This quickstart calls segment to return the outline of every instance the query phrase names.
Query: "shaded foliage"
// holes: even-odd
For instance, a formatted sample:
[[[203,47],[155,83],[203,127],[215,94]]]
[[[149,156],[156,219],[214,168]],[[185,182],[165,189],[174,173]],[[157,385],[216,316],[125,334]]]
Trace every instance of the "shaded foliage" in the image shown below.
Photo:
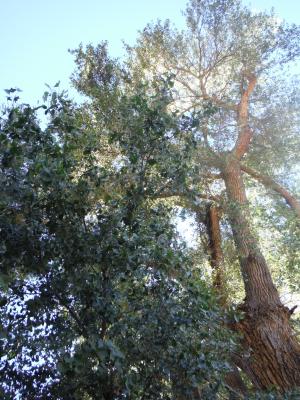
[[[95,131],[87,132],[81,117],[65,97],[54,93],[48,95],[51,103],[44,110],[50,117],[47,127],[42,130],[36,116],[37,110],[27,105],[13,105],[1,118],[1,145],[4,150],[1,159],[1,184],[3,188],[0,217],[1,229],[1,387],[3,399],[18,396],[22,398],[93,399],[168,399],[178,395],[192,398],[194,390],[203,385],[208,396],[213,396],[220,388],[223,372],[228,369],[227,354],[235,345],[222,326],[223,319],[209,290],[199,278],[171,222],[172,210],[156,202],[151,196],[157,189],[158,160],[163,155],[171,160],[174,156],[168,148],[167,132],[180,132],[179,125],[163,114],[154,98],[149,102],[140,94],[122,100],[123,108],[116,110],[123,119],[118,119],[118,131],[106,131],[110,143],[116,143],[124,160],[105,167],[95,161],[102,147],[90,149]],[[171,173],[180,163],[176,158],[164,168],[164,174]],[[116,191],[107,192],[107,185],[112,183]]]

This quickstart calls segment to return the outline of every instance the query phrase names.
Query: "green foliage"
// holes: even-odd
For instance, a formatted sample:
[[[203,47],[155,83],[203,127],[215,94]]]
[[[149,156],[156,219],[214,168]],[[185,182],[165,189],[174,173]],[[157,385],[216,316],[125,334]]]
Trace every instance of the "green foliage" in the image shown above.
[[[0,366],[2,398],[131,400],[172,399],[222,399],[228,396],[223,376],[231,369],[227,361],[236,349],[235,338],[226,329],[226,318],[218,306],[209,284],[204,282],[207,242],[195,250],[185,248],[174,225],[175,205],[200,215],[209,199],[228,211],[230,207],[220,175],[225,160],[235,143],[240,129],[237,113],[241,96],[254,76],[259,80],[249,103],[249,122],[254,136],[244,162],[271,174],[277,171],[291,171],[290,164],[298,161],[299,138],[295,133],[297,124],[298,96],[294,84],[288,89],[279,73],[283,66],[298,55],[299,28],[279,22],[272,13],[253,14],[237,0],[190,0],[186,11],[187,31],[179,32],[168,22],[147,26],[139,36],[136,46],[127,48],[129,56],[124,64],[109,57],[106,43],[73,50],[77,71],[72,78],[73,85],[88,99],[85,104],[76,108],[65,96],[50,88],[44,95],[45,105],[36,108],[18,103],[17,89],[7,89],[9,104],[0,119],[0,183],[2,190],[0,201]],[[266,194],[246,182],[250,193],[251,210],[257,237],[264,237],[263,245],[278,281],[284,275],[284,285],[289,278],[280,269],[286,266],[293,279],[298,276],[299,254],[299,225],[291,215],[284,212],[277,197],[272,204],[272,213],[266,207]],[[242,280],[237,271],[238,260],[229,220],[223,217],[222,231],[229,299],[239,301],[243,298]],[[250,399],[279,399],[278,394],[252,392]],[[226,316],[237,323],[241,315],[233,310]],[[49,119],[44,129],[38,119],[39,112]],[[274,252],[269,251],[273,237],[279,238]],[[288,110],[289,124],[283,117],[284,111]],[[274,75],[278,91],[274,91]],[[285,183],[291,187],[289,176]]]
[[[247,121],[253,135],[249,149],[244,156],[242,162],[260,172],[268,175],[293,193],[297,193],[299,154],[299,84],[297,78],[290,76],[286,64],[299,56],[299,26],[289,25],[276,17],[274,12],[253,13],[238,0],[190,0],[186,9],[187,25],[185,30],[179,31],[168,21],[147,25],[139,35],[136,44],[128,49],[128,64],[134,81],[155,81],[164,73],[170,74],[173,80],[171,109],[177,109],[178,113],[194,117],[195,124],[194,131],[195,147],[189,163],[190,177],[188,188],[207,197],[224,208],[226,201],[226,190],[221,182],[210,177],[222,171],[222,163],[235,144],[240,131],[240,123],[237,118],[242,93],[254,77],[258,80],[249,100]],[[273,189],[254,191],[252,178],[244,181],[250,194],[249,198],[252,209],[252,215],[260,227],[256,229],[257,239],[261,239],[262,246],[277,283],[284,276],[280,284],[287,291],[287,274],[295,287],[299,254],[297,246],[299,236],[294,212],[282,210],[284,201]],[[229,277],[230,297],[238,301],[243,298],[242,281],[236,270],[238,266],[236,251],[233,245],[230,223],[223,221],[222,230],[226,269]],[[200,209],[203,202],[194,203],[195,197],[184,205],[191,210]],[[205,113],[209,104],[209,113]]]
[[[229,367],[226,361],[229,352],[235,345],[222,326],[224,320],[209,289],[197,276],[183,244],[178,242],[176,230],[171,221],[173,210],[156,202],[155,198],[162,185],[161,180],[173,178],[176,171],[184,171],[184,151],[179,160],[174,142],[179,134],[185,135],[184,130],[164,111],[167,97],[152,97],[148,102],[141,91],[129,97],[122,96],[122,103],[114,111],[117,129],[104,131],[98,143],[93,129],[88,130],[80,114],[65,97],[54,92],[46,95],[51,103],[41,108],[49,117],[48,126],[42,130],[36,116],[38,110],[26,105],[12,105],[1,118],[1,185],[3,189],[0,215],[1,233],[1,388],[4,398],[21,398],[92,399],[168,399],[178,395],[192,398],[194,391],[203,386],[208,397],[220,390],[223,374]],[[103,141],[118,148],[119,159],[113,159],[105,166],[98,158]]]

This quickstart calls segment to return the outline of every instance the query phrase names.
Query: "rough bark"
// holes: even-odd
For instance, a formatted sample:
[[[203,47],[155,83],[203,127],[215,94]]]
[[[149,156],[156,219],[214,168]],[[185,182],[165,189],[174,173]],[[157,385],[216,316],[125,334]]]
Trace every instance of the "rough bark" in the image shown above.
[[[206,211],[205,222],[208,239],[208,243],[210,259],[210,264],[213,270],[213,284],[218,296],[220,305],[224,308],[228,306],[228,300],[226,291],[226,287],[223,268],[224,268],[224,257],[222,247],[222,242],[220,224],[220,213],[218,207],[213,204],[208,204]],[[226,374],[224,380],[229,393],[229,400],[238,400],[244,397],[248,391],[242,379],[239,371],[235,364],[235,362],[232,358],[232,370]]]
[[[210,259],[210,264],[212,268],[213,272],[213,285],[219,297],[219,300],[222,307],[225,307],[227,303],[227,299],[224,280],[223,265],[224,261],[222,248],[221,243],[220,219],[219,215],[219,211],[217,207],[212,204],[208,204],[206,211],[206,216],[205,221],[208,239],[208,251]]]
[[[241,366],[249,376],[257,389],[268,389],[272,387],[285,391],[300,386],[300,348],[289,322],[290,313],[288,309],[282,305],[278,292],[274,285],[266,262],[259,248],[257,239],[252,232],[247,209],[247,200],[239,160],[231,153],[225,162],[223,173],[228,201],[227,212],[230,219],[235,243],[239,257],[246,295],[244,304],[241,308],[245,313],[245,317],[236,327],[243,335],[243,344],[249,355],[247,359],[241,360]]]
[[[241,99],[237,109],[237,119],[239,132],[237,140],[233,149],[233,153],[237,159],[241,159],[248,150],[253,136],[253,132],[249,125],[248,118],[249,110],[248,112],[249,99],[256,86],[257,80],[256,76],[250,74],[246,74],[244,78],[247,78],[248,82],[246,89],[242,91],[241,95]]]
[[[251,310],[255,310],[263,304],[277,305],[281,304],[278,292],[273,283],[268,267],[264,258],[259,249],[256,237],[252,233],[248,212],[247,200],[239,162],[234,157],[230,156],[227,160],[223,172],[228,200],[227,210],[231,223],[235,244],[238,252],[245,289],[246,295],[245,301]]]

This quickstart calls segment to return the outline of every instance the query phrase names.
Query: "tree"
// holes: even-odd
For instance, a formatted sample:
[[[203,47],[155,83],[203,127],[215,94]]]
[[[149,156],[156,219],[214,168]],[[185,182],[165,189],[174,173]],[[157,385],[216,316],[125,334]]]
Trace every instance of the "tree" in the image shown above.
[[[299,203],[292,191],[290,175],[294,163],[299,161],[299,138],[296,134],[298,105],[297,90],[285,82],[286,65],[298,55],[299,28],[281,23],[271,14],[253,14],[236,0],[192,0],[187,7],[187,31],[178,33],[168,22],[146,27],[133,48],[128,48],[128,59],[122,64],[108,56],[106,44],[74,51],[77,68],[72,81],[88,101],[79,108],[55,92],[46,94],[49,104],[36,109],[13,102],[1,118],[1,185],[4,189],[1,201],[1,341],[3,352],[0,364],[2,397],[74,399],[208,399],[225,397],[239,398],[248,391],[236,370],[228,364],[233,362],[250,378],[254,389],[264,389],[258,398],[264,398],[270,388],[285,392],[299,386],[299,346],[289,320],[292,311],[283,306],[257,237],[248,198],[251,177],[268,188],[268,193],[258,192],[257,201],[262,209],[268,195],[276,212],[265,220],[284,229],[288,240],[281,244],[287,252],[299,227]],[[172,220],[177,205],[194,213],[207,227],[210,261],[216,272],[212,291],[201,278],[201,266],[180,242]],[[214,294],[224,288],[222,238],[230,226],[245,288],[245,299],[239,310],[243,312],[224,317],[225,292]],[[226,325],[241,333],[243,349],[238,348],[228,333]],[[36,114],[43,109],[49,117],[47,128],[41,128]],[[289,259],[293,264],[299,260],[299,251],[295,250]],[[218,217],[224,218],[220,232]],[[284,201],[289,207],[282,212]]]
[[[266,146],[266,140],[280,141],[287,153],[289,142],[297,140],[291,131],[287,136],[276,136],[276,125],[272,123],[273,135],[268,135],[269,128],[257,123],[264,119],[264,124],[271,123],[264,116],[271,111],[273,116],[277,105],[264,102],[269,78],[279,73],[278,69],[299,53],[297,42],[300,28],[286,26],[278,22],[272,14],[252,14],[237,1],[191,1],[186,13],[188,28],[186,33],[172,32],[169,25],[148,26],[142,34],[138,45],[132,50],[134,67],[139,71],[142,63],[147,73],[159,66],[159,73],[162,69],[173,73],[178,96],[176,106],[183,107],[182,98],[186,110],[197,112],[208,102],[219,110],[207,121],[199,120],[199,159],[210,173],[219,172],[224,182],[227,200],[226,211],[229,217],[240,262],[246,296],[243,308],[246,314],[239,327],[244,333],[245,346],[251,349],[252,353],[246,369],[256,387],[263,388],[274,386],[284,389],[299,385],[299,346],[288,324],[289,311],[283,307],[263,256],[260,251],[257,240],[251,231],[247,206],[247,201],[242,170],[271,189],[281,194],[299,218],[299,201],[269,176],[265,176],[247,166],[254,162],[259,166],[261,153],[255,151],[258,146]],[[278,168],[285,155],[278,160],[268,160],[273,168]]]
[[[3,189],[0,214],[1,234],[1,398],[44,399],[166,399],[199,398],[199,387],[203,398],[211,398],[223,391],[222,376],[229,368],[227,357],[236,345],[224,327],[224,316],[207,286],[199,277],[171,222],[172,209],[157,202],[156,195],[161,188],[160,175],[165,177],[175,169],[184,171],[184,153],[178,154],[170,138],[181,137],[186,133],[180,123],[165,111],[170,97],[163,91],[149,99],[141,90],[125,95],[119,85],[110,85],[101,97],[103,104],[102,130],[92,130],[84,113],[76,109],[65,97],[54,92],[46,94],[51,104],[37,108],[13,103],[2,115],[0,137],[3,152],[1,156],[1,185]],[[44,110],[49,117],[47,128],[41,129],[36,113]],[[115,148],[112,157],[109,148]]]
[[[171,28],[170,22],[148,25],[141,33],[135,46],[128,48],[129,56],[127,62],[128,77],[123,84],[130,90],[143,82],[157,82],[164,76],[174,84],[169,112],[183,115],[195,145],[189,161],[189,171],[182,186],[178,186],[176,176],[169,184],[166,190],[161,192],[161,197],[180,196],[180,205],[185,197],[185,206],[193,210],[199,205],[199,198],[219,200],[230,222],[245,289],[245,300],[241,308],[245,314],[244,319],[236,325],[236,329],[243,333],[243,344],[250,354],[248,359],[239,358],[238,364],[247,374],[256,388],[264,389],[275,387],[283,391],[300,385],[300,348],[289,322],[291,312],[283,306],[252,226],[245,186],[245,173],[267,187],[276,202],[280,202],[279,194],[289,206],[294,219],[299,218],[300,202],[288,189],[292,182],[287,178],[298,158],[299,137],[296,133],[298,104],[296,87],[285,79],[286,65],[299,55],[299,27],[280,22],[272,13],[253,13],[236,0],[191,0],[186,10],[187,28],[183,33]],[[97,104],[96,89],[103,80],[99,66],[104,59],[90,48],[86,53],[81,49],[76,53],[80,72],[75,83],[79,89],[90,96],[93,104]],[[281,172],[285,176],[286,186],[280,184],[276,177]]]

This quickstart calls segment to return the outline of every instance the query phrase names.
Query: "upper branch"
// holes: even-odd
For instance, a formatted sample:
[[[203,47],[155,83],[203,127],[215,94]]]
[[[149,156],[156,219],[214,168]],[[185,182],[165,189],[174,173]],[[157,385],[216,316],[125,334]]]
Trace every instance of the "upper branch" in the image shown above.
[[[200,77],[199,80],[201,93],[202,93],[201,97],[205,100],[209,101],[214,105],[216,106],[227,110],[236,111],[238,110],[238,106],[236,104],[224,101],[221,99],[220,99],[215,95],[211,95],[207,93],[205,82],[204,84],[203,78]]]
[[[240,160],[247,151],[248,151],[249,147],[253,134],[248,122],[249,104],[249,99],[256,85],[257,81],[256,76],[252,75],[247,75],[248,83],[247,87],[242,93],[241,99],[238,108],[237,113],[239,130],[239,134],[235,145],[233,151],[235,155]]]
[[[243,165],[241,165],[241,169],[248,174],[263,184],[276,192],[282,196],[290,207],[291,207],[299,218],[300,218],[300,203],[298,199],[296,198],[291,194],[290,194],[288,190],[276,182],[270,177],[265,175],[263,175],[250,168]]]

